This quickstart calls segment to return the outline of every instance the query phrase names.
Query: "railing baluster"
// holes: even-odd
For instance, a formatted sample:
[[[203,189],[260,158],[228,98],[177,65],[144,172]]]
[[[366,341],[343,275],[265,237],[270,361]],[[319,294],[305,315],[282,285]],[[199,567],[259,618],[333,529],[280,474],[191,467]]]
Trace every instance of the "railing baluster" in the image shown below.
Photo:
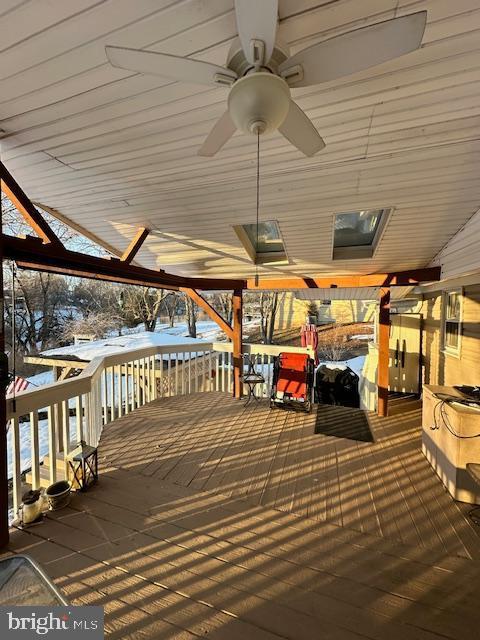
[[[208,351],[208,374],[209,386],[209,390],[212,391],[214,390],[214,379],[212,366],[212,351]]]
[[[105,424],[108,422],[108,392],[107,375],[107,371],[105,368],[102,373],[101,381],[102,403],[102,423]]]
[[[142,392],[143,404],[146,404],[148,401],[147,375],[147,358],[143,357],[141,360],[141,372],[142,388]]]
[[[156,375],[156,358],[155,356],[151,356],[152,366],[152,387],[153,385],[152,394],[152,400],[156,400],[158,396],[157,382]]]
[[[54,405],[49,405],[47,409],[48,431],[48,457],[49,455],[50,485],[57,481],[56,480],[57,473],[56,472],[56,435],[55,414]]]
[[[125,375],[125,413],[126,415],[130,413],[130,380],[129,376],[128,363],[125,363],[124,367]]]
[[[162,398],[164,397],[164,365],[163,354],[160,355],[159,364],[159,397]]]
[[[138,406],[137,401],[137,397],[138,389],[137,384],[136,373],[135,362],[132,360],[130,364],[131,374],[131,379],[132,395],[131,406],[132,412]]]
[[[117,411],[117,416],[120,418],[123,414],[123,389],[122,372],[121,365],[117,365],[115,366],[117,381],[117,404],[118,402]]]
[[[75,405],[75,413],[76,435],[77,443],[83,440],[83,415],[82,396],[78,395],[75,400],[76,400]]]
[[[180,367],[181,375],[181,394],[184,395],[185,393],[185,385],[186,387],[185,380],[185,353],[183,352],[182,356],[181,365],[179,362],[178,366]]]
[[[38,489],[40,486],[40,470],[39,447],[38,417],[38,410],[30,411],[30,426],[31,448],[31,467],[32,489]]]
[[[62,401],[62,425],[63,447],[64,476],[65,480],[68,480],[68,456],[70,449],[70,434],[69,423],[70,419],[69,412],[69,405],[68,401]]]
[[[188,354],[188,393],[191,394],[192,390],[192,351],[190,350],[189,349]],[[184,359],[185,357],[187,354],[184,354]]]
[[[21,503],[22,495],[21,462],[20,451],[20,434],[19,419],[16,415],[11,422],[13,454],[13,470],[12,468],[13,476],[13,507],[14,517],[17,517]]]
[[[177,396],[178,394],[178,371],[179,365],[180,359],[179,361],[180,354],[177,352],[175,355],[175,382],[174,395]]]
[[[97,382],[97,416],[95,436],[95,447],[97,446],[103,429],[103,420],[104,412],[103,414],[102,395],[102,377],[100,376]]]
[[[91,392],[84,394],[84,414],[85,418],[84,427],[84,439],[87,444],[91,444],[90,440],[91,428],[92,413],[91,398]]]
[[[141,396],[140,377],[140,360],[136,360],[134,363],[134,367],[136,384],[135,405],[137,408],[141,406],[142,406]]]
[[[172,384],[171,379],[171,370],[172,366],[171,361],[171,353],[169,353],[168,356],[167,372],[168,390],[168,397],[171,397],[172,394],[171,391]]]
[[[108,368],[110,379],[109,377],[110,390],[109,397],[110,403],[110,421],[115,421],[115,391],[116,389],[115,384],[115,380],[114,367],[110,367]]]
[[[214,356],[215,358],[215,373],[216,371],[215,380],[215,390],[219,392],[220,381],[219,377],[220,375],[219,363],[220,355],[222,354],[217,353],[216,352]]]

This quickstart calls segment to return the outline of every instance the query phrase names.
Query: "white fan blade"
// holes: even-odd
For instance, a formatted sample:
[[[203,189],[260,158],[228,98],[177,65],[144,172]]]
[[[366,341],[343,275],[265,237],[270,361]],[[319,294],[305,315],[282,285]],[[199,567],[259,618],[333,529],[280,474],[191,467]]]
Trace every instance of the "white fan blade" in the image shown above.
[[[313,45],[297,53],[281,64],[279,68],[280,73],[292,87],[303,87],[337,79],[385,62],[415,50],[420,46],[425,28],[427,12],[423,11],[357,29]]]
[[[237,28],[244,53],[248,62],[258,68],[268,63],[273,53],[276,35],[278,16],[278,0],[235,0],[235,7]]]
[[[208,135],[206,139],[198,151],[198,155],[202,156],[211,157],[215,155],[235,133],[236,128],[227,110],[220,119],[216,123]]]
[[[307,156],[312,156],[325,147],[325,143],[308,117],[294,101],[290,101],[290,106],[289,111],[285,120],[278,129],[289,142]]]
[[[157,75],[174,80],[190,83],[205,84],[232,84],[237,77],[236,73],[229,69],[213,64],[189,58],[184,58],[167,54],[113,46],[106,46],[105,51],[110,62],[113,66],[140,73]]]

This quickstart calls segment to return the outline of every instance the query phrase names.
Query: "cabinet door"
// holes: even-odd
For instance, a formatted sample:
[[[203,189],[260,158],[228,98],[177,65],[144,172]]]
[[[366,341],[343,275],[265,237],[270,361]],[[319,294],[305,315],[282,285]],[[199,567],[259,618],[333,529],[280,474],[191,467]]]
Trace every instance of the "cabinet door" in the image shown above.
[[[402,314],[401,317],[399,353],[399,386],[398,391],[406,393],[419,393],[420,367],[421,329],[421,316],[418,314]]]
[[[395,314],[390,315],[390,327],[389,350],[389,385],[390,391],[399,391],[400,383],[401,379],[400,374],[400,367],[399,365],[401,337],[401,315]]]

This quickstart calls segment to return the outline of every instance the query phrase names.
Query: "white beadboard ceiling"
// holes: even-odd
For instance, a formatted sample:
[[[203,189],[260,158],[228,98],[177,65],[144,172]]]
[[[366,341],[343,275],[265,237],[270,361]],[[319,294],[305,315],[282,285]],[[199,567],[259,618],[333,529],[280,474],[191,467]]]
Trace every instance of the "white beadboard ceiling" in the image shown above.
[[[0,0],[0,126],[5,132],[1,145],[1,158],[33,201],[54,209],[121,251],[141,225],[154,229],[137,258],[141,265],[193,276],[251,276],[255,270],[231,226],[254,221],[255,192],[255,138],[237,134],[215,158],[201,158],[195,152],[225,107],[227,89],[176,83],[113,68],[106,62],[105,44],[151,49],[181,55],[189,55],[222,64],[236,31],[232,0]],[[280,0],[280,36],[294,51],[334,34],[427,8],[428,22],[421,49],[394,61],[338,81],[291,91],[328,143],[326,149],[313,158],[305,158],[276,133],[261,140],[261,220],[278,219],[291,262],[287,267],[262,269],[262,275],[311,275],[383,272],[426,266],[480,206],[480,4],[478,0]],[[332,224],[334,212],[393,206],[393,213],[373,259],[332,261]]]
[[[379,300],[381,292],[381,287],[357,287],[355,288],[322,288],[316,289],[298,290],[294,292],[295,298],[299,300],[310,301],[333,300]],[[413,292],[413,286],[396,286],[391,289],[391,296],[392,300],[403,299]]]

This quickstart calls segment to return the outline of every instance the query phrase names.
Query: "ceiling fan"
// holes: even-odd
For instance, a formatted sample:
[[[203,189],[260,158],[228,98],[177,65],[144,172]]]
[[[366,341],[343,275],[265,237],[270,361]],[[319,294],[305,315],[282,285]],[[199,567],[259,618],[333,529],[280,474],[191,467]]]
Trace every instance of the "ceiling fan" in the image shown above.
[[[278,129],[288,141],[307,156],[312,156],[324,147],[325,143],[308,117],[291,98],[290,88],[310,86],[333,80],[377,65],[417,49],[421,43],[425,27],[427,12],[422,11],[391,19],[351,31],[314,44],[290,56],[288,48],[276,38],[278,15],[278,0],[235,0],[236,21],[239,37],[234,40],[230,49],[225,67],[190,58],[185,58],[156,52],[112,46],[106,46],[107,57],[113,66],[145,74],[153,74],[182,82],[231,86],[228,98],[228,109],[216,123],[197,153],[203,156],[214,156],[238,129],[257,136]]]

